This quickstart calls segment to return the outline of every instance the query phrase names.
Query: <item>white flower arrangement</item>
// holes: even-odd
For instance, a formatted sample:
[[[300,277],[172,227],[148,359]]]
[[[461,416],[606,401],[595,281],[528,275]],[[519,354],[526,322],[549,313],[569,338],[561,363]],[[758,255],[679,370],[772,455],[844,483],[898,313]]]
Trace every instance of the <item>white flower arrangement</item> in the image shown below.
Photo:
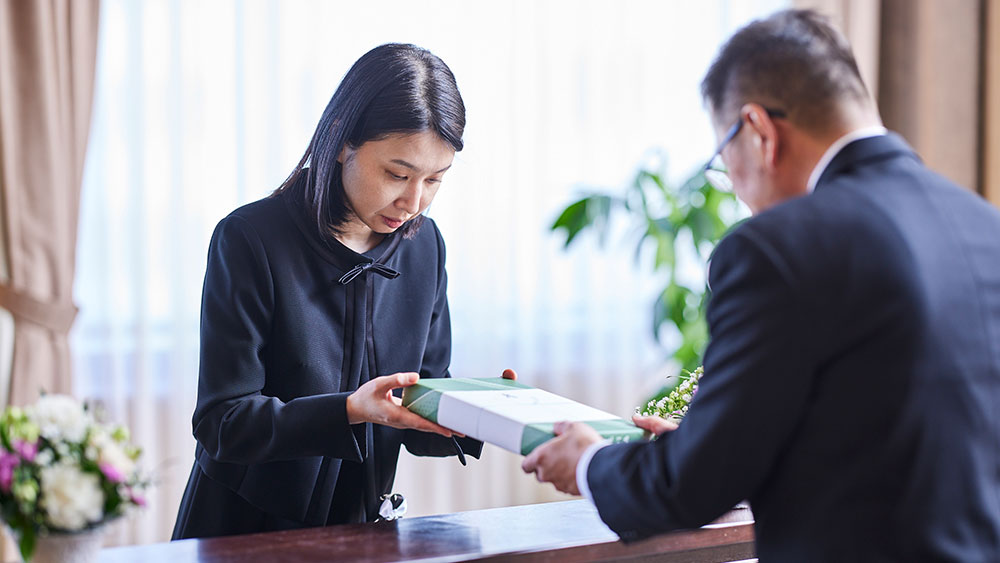
[[[690,404],[697,392],[699,381],[703,374],[703,365],[690,372],[685,371],[680,377],[681,382],[662,398],[650,400],[644,408],[636,407],[636,413],[644,415],[671,419],[679,423],[687,414]]]
[[[130,443],[127,429],[121,426],[112,427],[99,422],[85,405],[66,395],[45,395],[33,405],[24,408],[8,407],[0,420],[0,508],[4,520],[18,538],[20,551],[25,560],[30,560],[38,533],[74,533],[96,527],[123,514],[129,507],[146,505],[142,493],[148,484],[140,475],[136,465],[140,450]]]

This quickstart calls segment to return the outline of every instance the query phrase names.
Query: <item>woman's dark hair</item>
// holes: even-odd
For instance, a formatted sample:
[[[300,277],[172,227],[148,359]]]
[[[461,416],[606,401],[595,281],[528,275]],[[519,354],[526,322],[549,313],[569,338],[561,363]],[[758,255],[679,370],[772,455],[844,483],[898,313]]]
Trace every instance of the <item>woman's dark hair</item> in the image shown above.
[[[337,160],[345,145],[356,148],[369,141],[382,139],[391,134],[433,131],[457,151],[462,151],[465,122],[465,107],[452,72],[441,59],[425,49],[410,44],[386,44],[374,48],[358,59],[345,76],[325,109],[304,155],[287,179],[274,193],[292,197],[305,208],[309,219],[323,240],[338,233],[351,214],[342,181],[342,166]],[[400,230],[406,239],[414,236],[423,221],[422,215],[409,220]]]

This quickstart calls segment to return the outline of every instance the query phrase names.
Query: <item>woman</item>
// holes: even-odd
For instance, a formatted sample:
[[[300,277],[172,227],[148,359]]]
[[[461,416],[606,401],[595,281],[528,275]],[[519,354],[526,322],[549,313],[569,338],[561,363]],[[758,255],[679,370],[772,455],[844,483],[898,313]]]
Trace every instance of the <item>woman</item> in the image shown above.
[[[269,198],[241,207],[220,222],[211,241],[203,296],[198,404],[193,419],[197,456],[179,511],[172,538],[207,537],[373,520],[392,485],[400,444],[416,455],[480,455],[482,445],[421,418],[399,405],[398,390],[423,377],[449,377],[450,337],[443,241],[435,223],[423,216],[462,142],[466,111],[451,71],[436,55],[412,45],[388,44],[373,49],[354,64],[333,96],[302,159],[286,181]]]

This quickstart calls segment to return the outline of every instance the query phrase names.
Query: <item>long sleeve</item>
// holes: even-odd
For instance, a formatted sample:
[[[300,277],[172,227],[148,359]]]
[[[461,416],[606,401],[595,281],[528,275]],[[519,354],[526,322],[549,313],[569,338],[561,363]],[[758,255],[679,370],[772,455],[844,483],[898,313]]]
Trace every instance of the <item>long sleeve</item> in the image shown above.
[[[434,308],[429,325],[427,342],[420,370],[420,378],[451,377],[448,371],[451,355],[451,329],[447,295],[447,275],[445,265],[446,252],[443,238],[433,221],[428,221],[429,226],[433,227],[437,239],[438,259],[438,283],[436,289]],[[434,434],[412,430],[407,430],[404,437],[404,444],[409,452],[415,455],[440,457],[457,454],[454,443],[451,439]],[[465,454],[480,458],[483,442],[469,438],[459,438],[458,442]]]
[[[756,491],[765,479],[803,414],[812,384],[808,334],[796,281],[775,252],[764,243],[750,239],[745,230],[727,237],[718,247],[712,262],[710,278],[713,295],[707,312],[712,338],[705,357],[705,374],[692,407],[680,428],[653,442],[609,446],[595,453],[587,475],[594,501],[603,520],[624,539],[635,539],[659,532],[704,525]]]
[[[359,461],[362,457],[357,438],[347,421],[346,400],[349,393],[321,394],[284,401],[261,394],[267,379],[281,374],[266,373],[262,353],[266,347],[275,303],[272,277],[265,248],[253,227],[241,217],[232,215],[221,222],[212,237],[203,292],[201,328],[201,354],[198,401],[193,420],[194,436],[206,451],[216,461],[246,464],[314,456],[327,456]]]

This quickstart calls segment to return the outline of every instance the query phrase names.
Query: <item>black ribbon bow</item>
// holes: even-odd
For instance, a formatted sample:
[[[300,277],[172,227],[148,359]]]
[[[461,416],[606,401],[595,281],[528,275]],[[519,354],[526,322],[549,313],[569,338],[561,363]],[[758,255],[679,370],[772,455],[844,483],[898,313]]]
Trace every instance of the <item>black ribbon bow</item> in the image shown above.
[[[339,278],[338,282],[343,285],[348,284],[367,270],[371,270],[379,274],[388,279],[393,279],[399,276],[401,273],[375,261],[358,264]]]

